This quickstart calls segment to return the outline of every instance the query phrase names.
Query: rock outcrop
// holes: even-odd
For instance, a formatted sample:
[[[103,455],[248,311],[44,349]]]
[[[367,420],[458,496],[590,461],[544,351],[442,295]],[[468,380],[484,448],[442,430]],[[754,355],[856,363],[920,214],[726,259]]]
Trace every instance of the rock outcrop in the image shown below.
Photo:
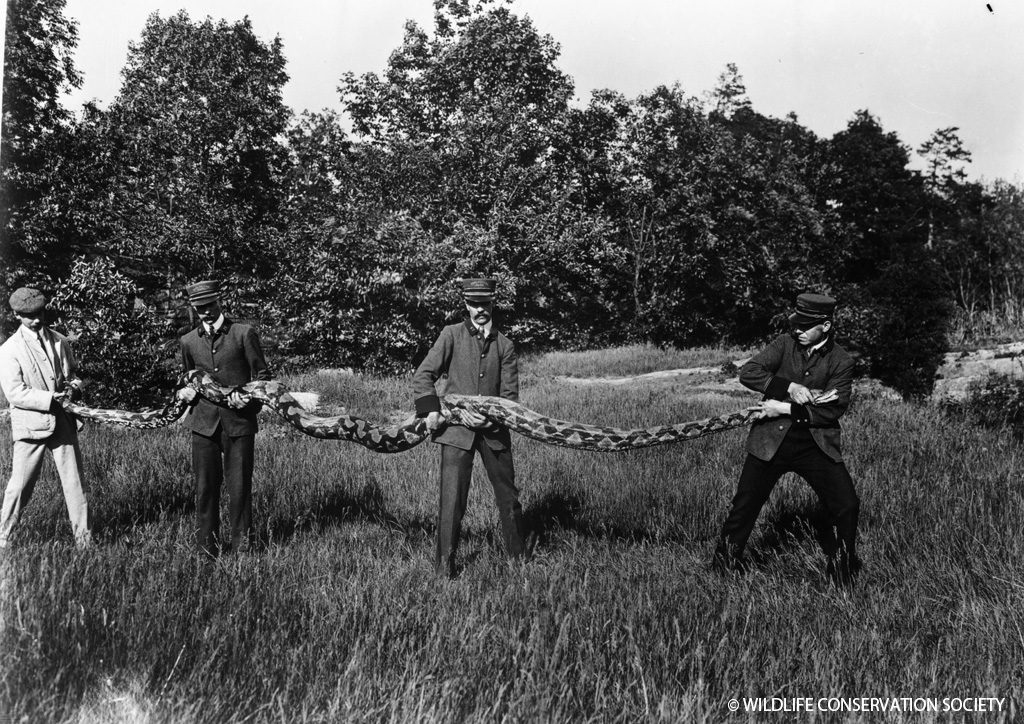
[[[1024,379],[1024,341],[970,352],[957,352],[947,353],[937,372],[932,394],[932,400],[963,400],[972,384],[983,380],[990,375],[997,375],[1009,378]]]

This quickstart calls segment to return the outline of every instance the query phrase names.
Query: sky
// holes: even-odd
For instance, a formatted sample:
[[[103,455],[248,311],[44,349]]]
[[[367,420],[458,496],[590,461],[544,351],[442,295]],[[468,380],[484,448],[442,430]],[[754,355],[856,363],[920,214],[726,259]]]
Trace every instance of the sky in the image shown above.
[[[737,64],[755,110],[778,118],[792,111],[817,135],[827,137],[843,129],[858,109],[867,109],[914,150],[937,129],[956,125],[974,161],[966,170],[973,180],[1024,182],[1024,4],[1018,0],[754,0],[514,0],[512,11],[531,18],[539,32],[550,35],[561,45],[560,69],[574,79],[578,104],[585,105],[594,89],[611,88],[633,98],[662,84],[678,83],[686,93],[699,96],[713,87],[728,62]],[[402,39],[404,22],[411,18],[427,29],[432,28],[433,0],[67,0],[65,14],[80,23],[76,65],[84,75],[84,86],[65,100],[71,109],[92,98],[104,106],[116,96],[129,42],[137,39],[150,12],[168,16],[183,8],[195,21],[205,18],[236,20],[248,14],[257,35],[266,40],[281,36],[291,79],[284,89],[284,101],[295,110],[342,109],[336,88],[343,72],[380,72]]]

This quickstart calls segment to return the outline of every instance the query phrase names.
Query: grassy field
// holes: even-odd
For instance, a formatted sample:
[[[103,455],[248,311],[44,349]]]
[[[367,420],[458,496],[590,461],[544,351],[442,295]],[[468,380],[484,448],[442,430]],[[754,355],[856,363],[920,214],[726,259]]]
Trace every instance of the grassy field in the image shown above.
[[[576,452],[516,438],[516,464],[525,510],[540,537],[537,557],[526,565],[509,564],[501,554],[490,485],[478,469],[465,522],[464,570],[456,581],[435,580],[431,569],[439,451],[429,443],[399,455],[378,455],[349,443],[314,440],[271,421],[257,438],[256,511],[261,543],[257,551],[208,562],[188,547],[193,514],[187,434],[180,427],[144,432],[91,425],[82,436],[98,545],[82,553],[73,549],[57,480],[49,463],[12,547],[3,556],[0,714],[25,722],[644,721],[961,721],[964,715],[730,714],[728,700],[745,697],[1002,697],[1002,713],[969,716],[968,721],[1011,721],[1024,717],[1024,506],[1021,495],[1022,448],[1010,434],[983,431],[924,406],[860,398],[846,418],[846,456],[862,499],[863,579],[851,593],[826,586],[813,532],[819,509],[808,487],[793,477],[781,481],[752,538],[752,572],[722,580],[706,564],[744,459],[742,430],[661,448],[615,454]],[[630,386],[571,386],[554,378],[573,370],[572,355],[525,360],[522,396],[525,404],[555,416],[616,426],[642,426],[686,420],[741,408],[754,399],[706,377]],[[397,419],[411,409],[408,381],[320,374],[297,379],[294,386],[323,391],[325,402],[378,420]],[[643,350],[580,355],[579,374],[619,375],[650,371]],[[686,359],[716,364],[735,355],[707,349]],[[9,470],[10,446],[0,446],[0,469]]]

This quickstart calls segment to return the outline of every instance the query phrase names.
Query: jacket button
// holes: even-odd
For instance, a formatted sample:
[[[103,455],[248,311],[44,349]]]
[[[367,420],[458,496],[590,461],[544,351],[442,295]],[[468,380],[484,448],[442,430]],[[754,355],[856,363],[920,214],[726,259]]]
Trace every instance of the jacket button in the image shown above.
[[[481,378],[484,377],[485,373],[481,372],[479,375]]]
[[[487,354],[483,353],[479,356],[481,356],[481,358],[485,358]]]
[[[213,370],[214,372],[218,372],[219,370],[220,369],[215,367]]]
[[[783,425],[779,425],[779,430],[783,430],[784,428],[784,426]]]
[[[804,374],[806,376],[810,375],[809,374],[809,371],[805,371]]]

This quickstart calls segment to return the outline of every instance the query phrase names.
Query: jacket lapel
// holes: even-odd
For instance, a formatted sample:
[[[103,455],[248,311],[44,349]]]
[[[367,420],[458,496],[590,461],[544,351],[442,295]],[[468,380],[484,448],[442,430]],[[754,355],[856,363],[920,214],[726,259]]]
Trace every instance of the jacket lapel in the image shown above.
[[[63,381],[70,377],[70,368],[67,364],[68,357],[63,348],[63,342],[54,334],[48,330],[47,333],[50,340],[54,356],[53,361],[55,368],[55,374],[58,380]]]
[[[41,389],[52,390],[51,385],[51,376],[43,369],[43,364],[39,357],[44,352],[40,349],[34,349],[35,346],[23,331],[23,328],[19,328],[18,333],[22,348],[23,355],[23,359],[28,362],[35,375],[34,385]]]

